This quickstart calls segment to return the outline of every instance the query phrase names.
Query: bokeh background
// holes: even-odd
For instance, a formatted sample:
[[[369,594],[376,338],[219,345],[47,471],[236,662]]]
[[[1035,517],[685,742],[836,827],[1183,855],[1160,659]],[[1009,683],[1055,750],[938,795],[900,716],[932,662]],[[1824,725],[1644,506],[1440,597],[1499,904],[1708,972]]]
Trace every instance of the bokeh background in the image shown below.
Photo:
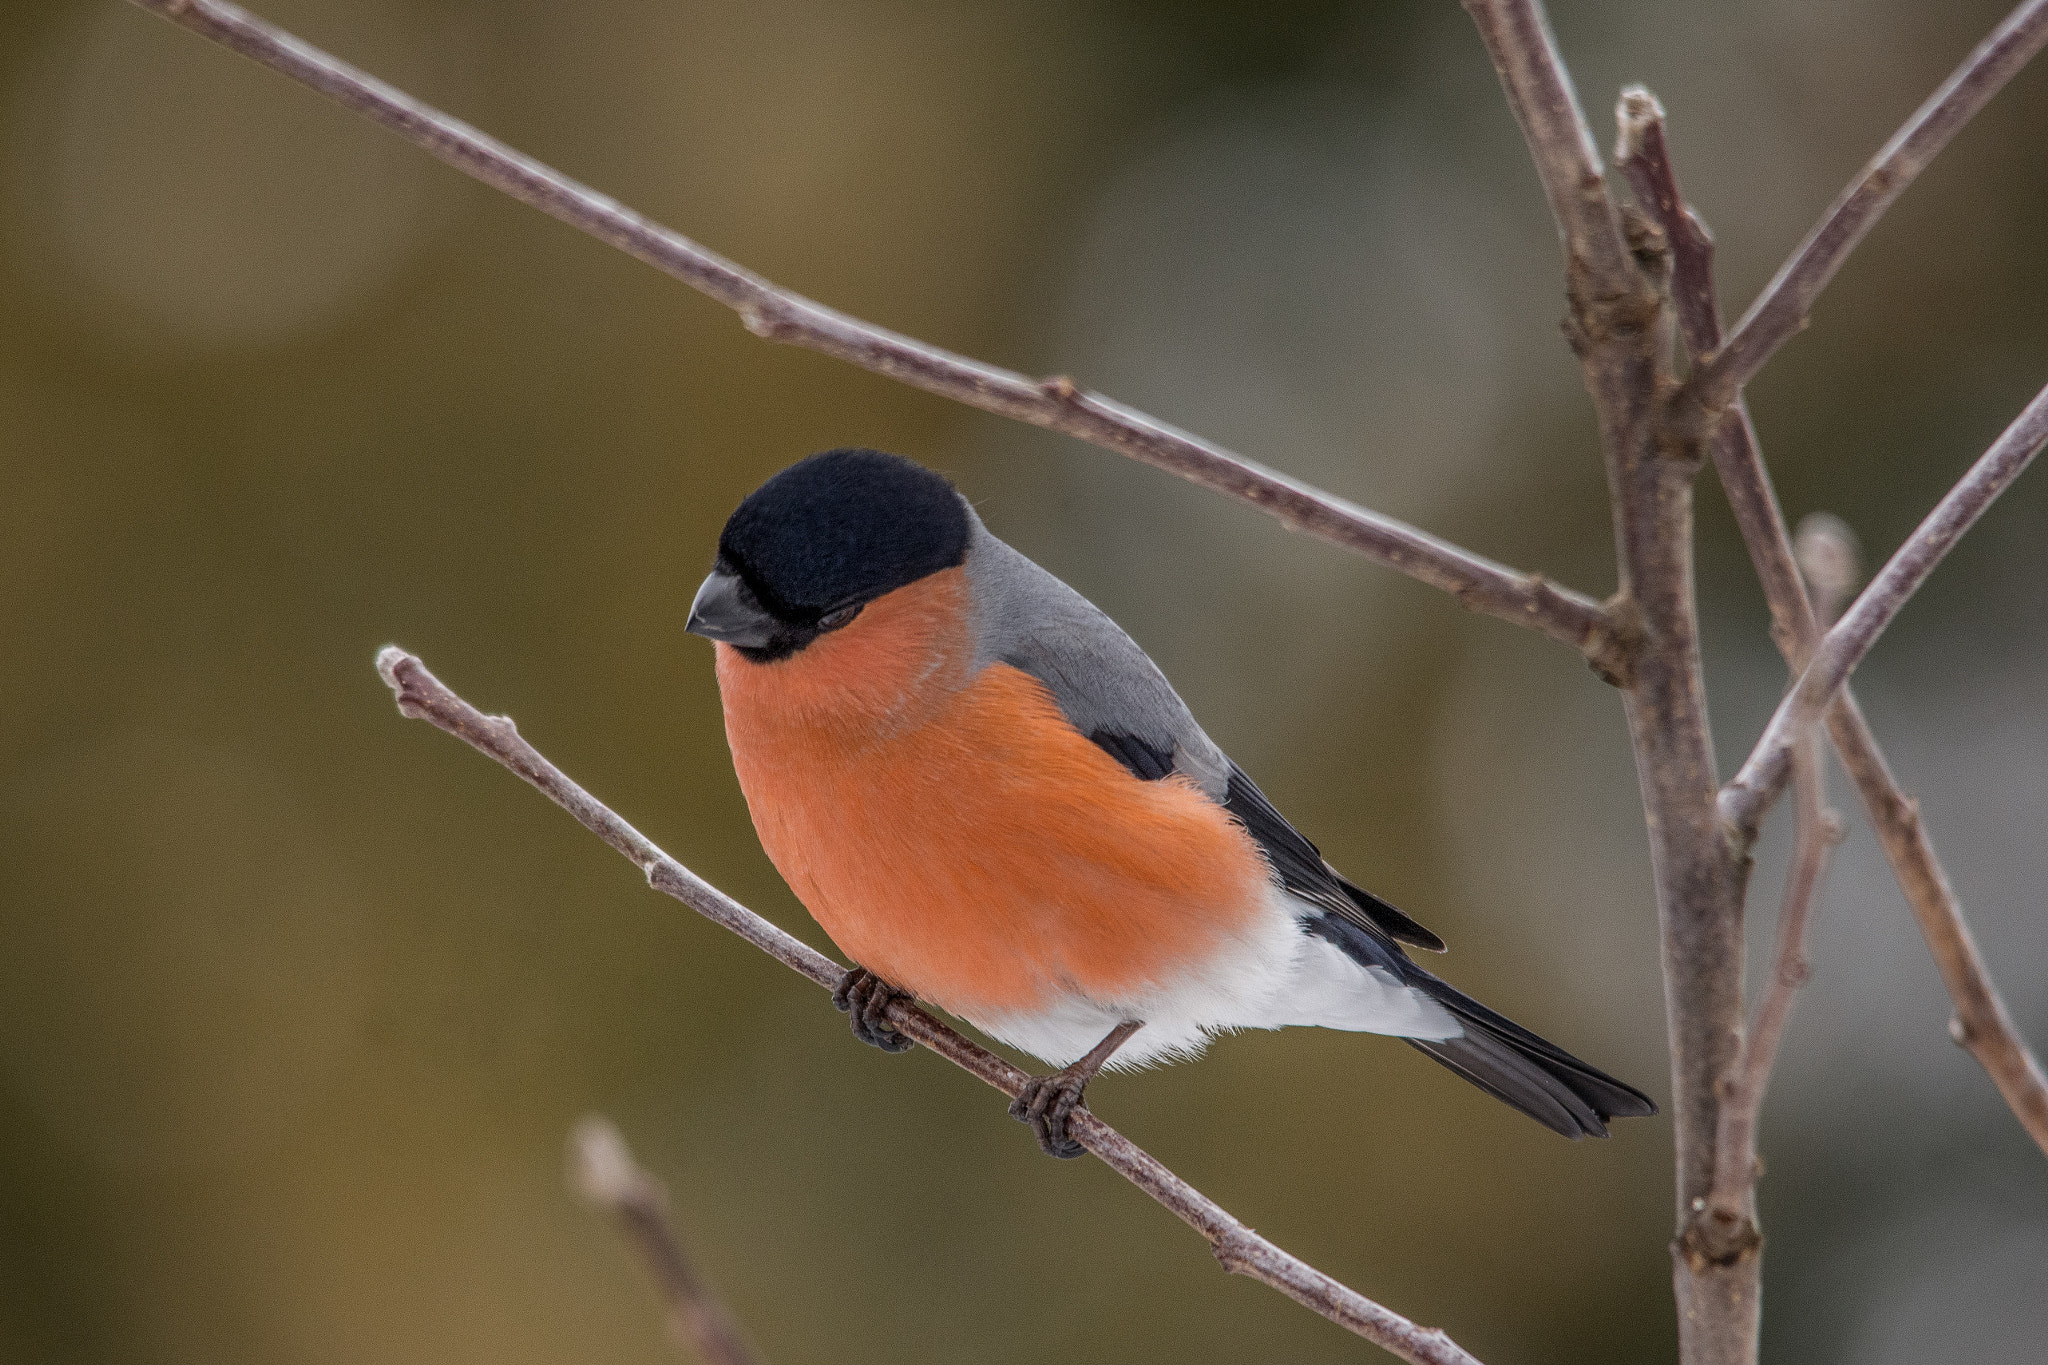
[[[1645,844],[1617,699],[1565,651],[1153,471],[748,336],[725,311],[242,61],[114,0],[7,0],[0,39],[0,1361],[15,1362],[652,1362],[672,1358],[636,1264],[562,1186],[562,1138],[581,1113],[610,1113],[672,1190],[680,1225],[772,1361],[1340,1361],[1373,1352],[1261,1287],[1219,1274],[1198,1239],[1095,1163],[1046,1161],[991,1093],[934,1059],[860,1048],[817,990],[665,899],[536,794],[458,743],[396,715],[370,661],[396,639],[708,878],[824,946],[757,848],[725,753],[708,647],[681,627],[723,517],[765,475],[815,448],[873,443],[949,471],[995,529],[1105,606],[1156,656],[1215,735],[1340,865],[1453,941],[1444,971],[1495,1005],[1663,1097],[1669,1090]],[[259,12],[791,286],[885,324],[1034,373],[1063,372],[1268,462],[1501,558],[1601,594],[1613,586],[1604,493],[1541,195],[1476,36],[1450,0],[1044,3],[264,0]],[[1226,1039],[1201,1064],[1099,1082],[1095,1107],[1266,1234],[1494,1362],[1669,1357],[1669,1120],[1626,1123],[1610,1143],[1567,1145],[1393,1042],[1307,1032]],[[1767,1353],[1804,1362],[2035,1361],[2048,1334],[2048,1169],[1944,1027],[1949,1006],[1859,810],[1836,777],[1852,830],[1820,907],[1815,961],[1766,1115]],[[2048,66],[2035,66],[1964,133],[1861,250],[1751,396],[1788,511],[1836,511],[1881,559],[2048,375]],[[2001,0],[1688,3],[1558,4],[1557,31],[1600,128],[1622,83],[1645,79],[1667,102],[1684,183],[1720,237],[1724,306],[1738,312],[1841,184],[2002,13]],[[1867,709],[1928,818],[2017,1019],[2048,1043],[2048,475],[2035,474],[1989,514],[1859,673]],[[1723,762],[1746,751],[1784,676],[1712,474],[1702,480],[1701,594]],[[1767,944],[1786,838],[1774,825],[1760,859],[1753,938]]]

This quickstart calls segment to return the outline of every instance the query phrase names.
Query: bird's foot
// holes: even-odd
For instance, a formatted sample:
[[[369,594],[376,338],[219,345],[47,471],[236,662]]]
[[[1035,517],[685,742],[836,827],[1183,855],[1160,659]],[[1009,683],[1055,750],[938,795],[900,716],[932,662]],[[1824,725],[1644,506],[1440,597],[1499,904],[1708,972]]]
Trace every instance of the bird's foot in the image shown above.
[[[1010,1115],[1031,1127],[1043,1151],[1055,1157],[1069,1159],[1081,1156],[1086,1149],[1067,1134],[1068,1117],[1081,1106],[1084,1089],[1117,1050],[1144,1025],[1142,1021],[1130,1020],[1119,1023],[1103,1040],[1077,1061],[1049,1076],[1029,1078],[1009,1108]]]
[[[1057,1158],[1072,1159],[1085,1155],[1085,1148],[1067,1134],[1067,1120],[1075,1109],[1081,1107],[1085,1088],[1094,1073],[1076,1074],[1077,1068],[1071,1067],[1051,1075],[1031,1077],[1009,1107],[1009,1115],[1030,1126],[1044,1152]]]
[[[832,1001],[835,1008],[848,1015],[853,1035],[861,1041],[890,1053],[901,1053],[913,1047],[913,1041],[886,1021],[886,1012],[892,1000],[913,998],[863,968],[857,966],[847,971],[833,992]]]

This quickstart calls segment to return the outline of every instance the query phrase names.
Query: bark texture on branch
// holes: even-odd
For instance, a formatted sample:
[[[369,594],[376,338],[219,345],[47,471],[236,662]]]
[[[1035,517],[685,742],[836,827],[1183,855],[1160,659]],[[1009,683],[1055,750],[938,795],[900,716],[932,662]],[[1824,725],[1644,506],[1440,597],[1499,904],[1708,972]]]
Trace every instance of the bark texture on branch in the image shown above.
[[[1599,155],[1542,6],[1525,0],[1464,0],[1464,6],[1478,27],[1509,104],[1524,132],[1564,247],[1571,286],[1628,299],[1638,294],[1629,261],[1630,253],[1605,183]]]
[[[524,778],[640,869],[652,887],[672,896],[827,990],[837,985],[846,969],[713,888],[566,776],[520,736],[510,718],[485,715],[447,688],[415,656],[389,645],[378,654],[377,667],[404,716],[433,723]],[[1068,1132],[1092,1153],[1203,1236],[1225,1269],[1259,1281],[1413,1365],[1480,1365],[1442,1330],[1424,1328],[1367,1298],[1263,1238],[1083,1107],[1069,1117]],[[897,1030],[1014,1099],[1028,1075],[900,997],[890,1004],[886,1017]]]

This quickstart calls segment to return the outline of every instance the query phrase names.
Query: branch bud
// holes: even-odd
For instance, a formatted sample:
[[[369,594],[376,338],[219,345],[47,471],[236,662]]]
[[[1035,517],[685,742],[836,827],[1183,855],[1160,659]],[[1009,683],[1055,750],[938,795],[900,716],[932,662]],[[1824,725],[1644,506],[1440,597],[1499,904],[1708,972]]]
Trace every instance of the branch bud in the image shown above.
[[[569,1138],[570,1184],[583,1198],[600,1207],[617,1208],[643,1199],[649,1191],[650,1180],[638,1167],[621,1133],[608,1119],[593,1115],[578,1121]]]
[[[1860,547],[1853,530],[1841,519],[1827,512],[1815,512],[1802,519],[1794,536],[1794,553],[1798,565],[1814,597],[1816,610],[1824,625],[1831,624],[1861,582]]]
[[[1622,90],[1616,110],[1618,131],[1614,154],[1617,163],[1626,164],[1642,154],[1645,139],[1652,128],[1664,121],[1665,113],[1655,95],[1643,85],[1632,85]]]

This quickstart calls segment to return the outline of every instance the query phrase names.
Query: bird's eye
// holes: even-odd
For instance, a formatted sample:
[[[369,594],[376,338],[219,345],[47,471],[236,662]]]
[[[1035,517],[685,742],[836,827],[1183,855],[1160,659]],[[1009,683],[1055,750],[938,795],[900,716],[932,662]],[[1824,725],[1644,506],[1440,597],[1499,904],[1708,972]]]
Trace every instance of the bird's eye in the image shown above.
[[[856,603],[836,609],[823,615],[819,621],[819,629],[824,632],[838,629],[850,623],[862,611],[862,604]]]

